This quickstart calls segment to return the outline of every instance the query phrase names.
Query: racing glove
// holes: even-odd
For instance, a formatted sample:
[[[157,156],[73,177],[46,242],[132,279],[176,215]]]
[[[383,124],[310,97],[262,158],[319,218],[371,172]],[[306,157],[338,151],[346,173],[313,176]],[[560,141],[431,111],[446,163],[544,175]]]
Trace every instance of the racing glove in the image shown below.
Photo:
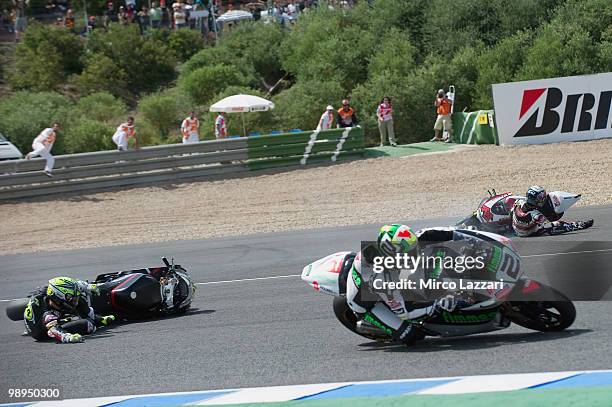
[[[91,284],[85,281],[80,281],[79,280],[78,285],[81,291],[92,295],[100,295],[100,290],[97,286],[96,284]]]

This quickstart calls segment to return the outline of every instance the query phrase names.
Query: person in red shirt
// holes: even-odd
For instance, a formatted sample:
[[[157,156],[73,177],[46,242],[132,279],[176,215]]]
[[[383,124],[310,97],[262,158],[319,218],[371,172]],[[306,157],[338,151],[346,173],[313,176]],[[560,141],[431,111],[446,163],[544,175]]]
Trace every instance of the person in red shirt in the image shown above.
[[[437,94],[434,104],[437,109],[437,118],[434,126],[435,136],[431,141],[443,141],[450,142],[450,138],[452,135],[452,128],[451,113],[452,101],[447,96],[444,90],[440,89]],[[445,140],[439,135],[442,130],[448,131],[448,136]]]

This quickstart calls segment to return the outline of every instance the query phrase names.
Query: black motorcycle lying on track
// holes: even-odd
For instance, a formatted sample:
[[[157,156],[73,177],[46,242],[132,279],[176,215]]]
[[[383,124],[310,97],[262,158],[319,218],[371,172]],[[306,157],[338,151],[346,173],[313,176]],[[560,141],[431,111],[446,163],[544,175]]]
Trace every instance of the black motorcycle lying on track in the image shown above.
[[[100,290],[100,295],[92,295],[82,294],[93,308],[97,314],[106,315],[111,314],[116,316],[118,320],[133,320],[151,318],[168,315],[185,313],[190,307],[196,287],[189,273],[181,266],[170,262],[163,256],[164,266],[160,267],[139,269],[101,274],[97,276],[94,282]],[[12,321],[24,320],[24,311],[32,294],[28,298],[12,301],[8,306],[6,310],[7,315]]]

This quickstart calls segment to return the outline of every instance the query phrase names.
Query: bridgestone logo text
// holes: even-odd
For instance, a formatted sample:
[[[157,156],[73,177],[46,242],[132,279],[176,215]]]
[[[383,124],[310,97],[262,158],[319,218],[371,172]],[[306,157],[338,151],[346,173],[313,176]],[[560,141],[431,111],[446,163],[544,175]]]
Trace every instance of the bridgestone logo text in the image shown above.
[[[522,119],[526,112],[546,93],[546,98],[543,108],[539,105],[514,136],[516,137],[540,136],[555,132],[561,126],[560,133],[570,133],[604,129],[608,127],[610,110],[612,98],[612,90],[599,93],[599,100],[596,107],[596,98],[594,94],[588,93],[571,94],[564,96],[561,90],[555,87],[550,88],[530,89],[524,91],[521,104],[519,119]],[[565,97],[565,107],[562,113],[556,110],[562,103]],[[537,119],[542,115],[540,124]]]

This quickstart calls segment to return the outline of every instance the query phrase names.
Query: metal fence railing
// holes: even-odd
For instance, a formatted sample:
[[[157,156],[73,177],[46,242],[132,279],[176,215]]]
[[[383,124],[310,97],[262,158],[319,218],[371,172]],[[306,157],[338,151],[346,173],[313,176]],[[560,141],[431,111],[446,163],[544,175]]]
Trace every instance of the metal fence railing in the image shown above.
[[[314,132],[305,132],[208,141],[197,143],[147,147],[138,150],[124,151],[107,151],[57,156],[52,179],[42,172],[45,160],[40,158],[0,162],[0,200],[6,200],[70,192],[89,191],[112,187],[163,182],[216,175],[222,175],[281,166],[302,165],[326,162],[362,155],[364,151],[364,139],[362,128],[351,128]]]

